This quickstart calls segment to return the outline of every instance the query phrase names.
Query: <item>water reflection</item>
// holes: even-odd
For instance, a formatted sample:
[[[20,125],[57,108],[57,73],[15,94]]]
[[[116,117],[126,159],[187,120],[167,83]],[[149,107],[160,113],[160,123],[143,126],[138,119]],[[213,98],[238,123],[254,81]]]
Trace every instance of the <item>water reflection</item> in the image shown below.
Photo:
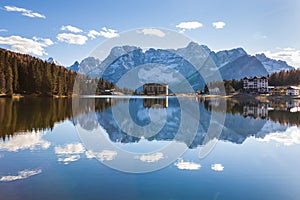
[[[70,99],[32,98],[26,98],[15,101],[10,99],[0,98],[0,119],[1,123],[0,134],[3,139],[7,139],[16,133],[18,134],[5,143],[1,143],[0,148],[10,151],[17,151],[21,149],[47,148],[49,144],[42,140],[42,132],[38,130],[52,129],[55,123],[66,120],[70,120],[75,124],[80,124],[83,129],[91,131],[100,125],[105,129],[111,141],[119,143],[135,143],[145,138],[149,141],[155,140],[160,141],[170,141],[174,139],[180,124],[181,118],[181,112],[178,101],[176,97],[170,97],[168,98],[131,98],[127,99],[117,98],[107,98],[87,99],[81,100],[79,108],[76,112],[72,112],[72,103]],[[179,141],[187,144],[191,149],[209,142],[209,140],[218,139],[239,144],[243,143],[248,137],[267,138],[266,135],[274,132],[287,130],[288,126],[300,126],[300,112],[297,111],[300,106],[300,100],[286,100],[282,99],[264,102],[256,100],[255,101],[227,100],[227,106],[225,111],[219,106],[224,99],[198,99],[199,103],[200,117],[198,129],[196,136],[190,143],[190,134],[188,129],[179,137],[175,138]],[[145,132],[140,132],[138,136],[126,134],[126,130],[131,129],[125,122],[122,128],[116,121],[112,111],[113,106],[114,107],[122,110],[124,106],[128,106],[130,116],[135,123],[142,127],[149,125],[153,120],[161,124],[161,129],[155,134],[150,135]],[[222,133],[219,137],[211,135],[208,140],[204,138],[211,120],[211,113],[212,109],[218,112],[222,115],[226,114],[226,118]],[[60,158],[61,162],[67,162],[75,159],[74,154],[72,158],[65,156]]]
[[[159,98],[144,98],[144,102],[143,106],[146,108],[156,107],[157,108],[167,108],[168,106],[168,97],[163,97]]]
[[[32,176],[42,173],[42,170],[40,169],[32,170],[24,169],[26,170],[19,171],[17,175],[11,175],[3,176],[0,178],[0,182],[7,182],[19,180],[24,179],[26,179]]]
[[[34,132],[18,132],[18,134],[13,137],[11,137],[8,141],[4,142],[0,142],[0,149],[12,152],[18,152],[18,151],[27,149],[32,150],[43,149],[45,150],[49,148],[51,144],[51,143],[43,139],[44,134],[43,133],[38,131],[36,132],[32,131]]]
[[[1,136],[5,139],[0,141],[0,199],[85,199],[87,194],[92,198],[102,196],[113,199],[214,199],[218,197],[225,199],[244,199],[246,193],[248,199],[297,199],[299,195],[299,173],[297,173],[300,163],[297,158],[299,151],[300,138],[299,117],[300,113],[293,110],[298,101],[283,100],[269,101],[243,101],[231,99],[227,101],[226,109],[219,107],[225,99],[199,99],[197,104],[200,111],[200,119],[197,133],[186,153],[170,165],[162,170],[151,173],[137,175],[122,173],[111,169],[91,159],[96,158],[104,163],[118,162],[122,164],[128,161],[120,158],[119,152],[106,148],[100,151],[90,151],[76,133],[73,124],[80,124],[90,137],[98,127],[102,128],[106,138],[112,144],[130,151],[138,151],[139,155],[133,157],[137,162],[153,166],[165,161],[169,155],[163,152],[159,148],[174,139],[175,131],[181,119],[180,111],[176,97],[169,97],[167,107],[159,106],[144,106],[144,99],[140,98],[117,99],[113,98],[83,99],[81,108],[73,113],[71,102],[67,99],[22,99],[15,101],[0,98],[1,106]],[[129,108],[129,114],[133,121],[143,127],[149,125],[155,112],[158,121],[161,114],[165,115],[166,123],[161,132],[149,137],[135,137],[124,132],[114,120],[112,108]],[[221,115],[226,115],[226,120],[220,137],[212,135],[205,141],[206,130],[211,120],[212,109],[216,111]],[[204,159],[199,159],[199,152],[201,145],[217,138],[221,140],[209,156]],[[176,139],[181,146],[188,146],[189,129]],[[255,192],[247,193],[249,187]],[[97,123],[93,123],[93,119],[97,119]]]

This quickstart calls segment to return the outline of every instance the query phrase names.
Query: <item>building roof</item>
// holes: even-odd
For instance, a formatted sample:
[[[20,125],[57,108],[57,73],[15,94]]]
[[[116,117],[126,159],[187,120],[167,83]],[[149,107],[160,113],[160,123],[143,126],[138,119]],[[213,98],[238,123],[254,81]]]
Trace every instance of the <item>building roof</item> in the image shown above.
[[[159,83],[145,83],[144,86],[166,86],[169,84]]]
[[[296,86],[290,86],[288,87],[287,88],[287,89],[292,90],[300,90],[300,88]]]
[[[249,77],[244,77],[243,80],[247,80],[252,81],[255,79],[268,79],[268,77],[264,76],[254,76],[253,78]]]

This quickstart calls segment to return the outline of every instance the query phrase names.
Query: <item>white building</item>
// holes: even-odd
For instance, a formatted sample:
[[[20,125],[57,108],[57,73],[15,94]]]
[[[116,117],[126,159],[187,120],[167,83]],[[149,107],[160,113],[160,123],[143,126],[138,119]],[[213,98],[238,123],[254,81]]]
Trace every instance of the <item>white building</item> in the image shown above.
[[[262,77],[258,77],[256,76],[252,78],[247,78],[246,76],[243,80],[243,88],[245,91],[252,92],[264,93],[268,92],[268,78],[263,76]]]
[[[300,88],[299,87],[291,86],[287,88],[286,91],[286,95],[298,96],[299,94]]]

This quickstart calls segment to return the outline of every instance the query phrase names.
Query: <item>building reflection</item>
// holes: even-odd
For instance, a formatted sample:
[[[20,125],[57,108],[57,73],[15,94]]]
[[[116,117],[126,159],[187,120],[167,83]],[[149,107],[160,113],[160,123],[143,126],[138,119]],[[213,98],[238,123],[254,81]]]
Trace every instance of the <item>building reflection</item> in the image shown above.
[[[268,115],[269,105],[266,103],[260,103],[256,104],[252,104],[244,105],[243,108],[243,116],[246,117],[250,116],[256,118],[260,118],[264,119],[268,117]]]
[[[168,97],[165,97],[161,98],[144,98],[143,102],[143,106],[146,108],[167,108],[168,106]]]

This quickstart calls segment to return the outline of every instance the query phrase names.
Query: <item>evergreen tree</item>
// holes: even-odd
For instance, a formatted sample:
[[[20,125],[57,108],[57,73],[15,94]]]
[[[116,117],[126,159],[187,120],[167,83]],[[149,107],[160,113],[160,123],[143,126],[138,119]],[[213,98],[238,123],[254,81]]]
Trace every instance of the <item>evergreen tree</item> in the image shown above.
[[[12,69],[10,65],[8,65],[7,68],[5,76],[6,78],[6,94],[10,96],[13,94],[13,73]]]
[[[5,94],[6,92],[6,88],[5,83],[6,83],[4,71],[3,63],[0,63],[0,94]]]

